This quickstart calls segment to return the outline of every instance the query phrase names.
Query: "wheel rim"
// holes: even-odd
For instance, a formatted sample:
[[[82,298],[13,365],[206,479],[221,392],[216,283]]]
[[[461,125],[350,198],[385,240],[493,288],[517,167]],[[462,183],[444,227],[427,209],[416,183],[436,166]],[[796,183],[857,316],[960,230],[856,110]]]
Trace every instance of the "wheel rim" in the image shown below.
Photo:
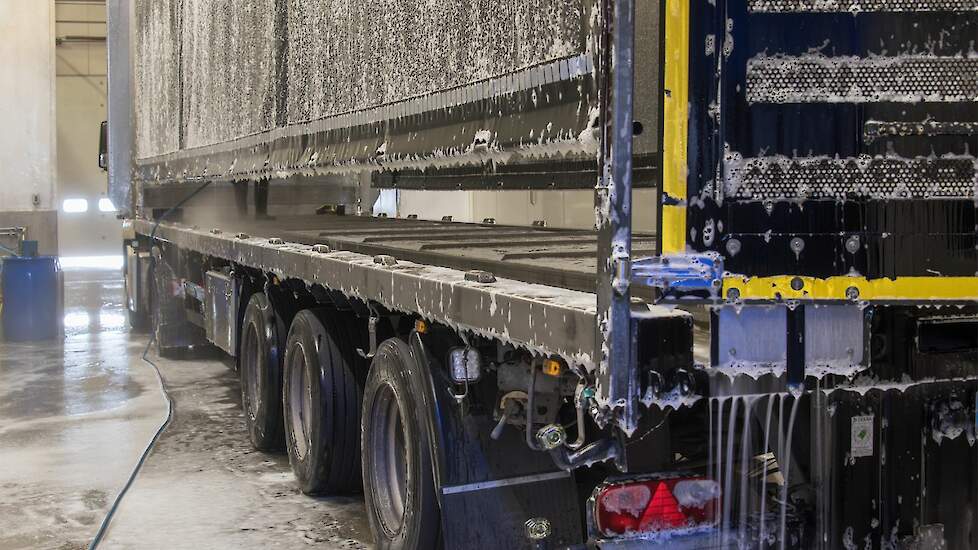
[[[258,367],[259,357],[259,351],[257,327],[253,324],[249,324],[245,335],[245,339],[243,347],[244,357],[244,361],[242,367],[244,371],[246,391],[246,409],[249,415],[252,420],[256,419],[258,414],[258,397],[261,384]]]
[[[383,386],[376,395],[373,409],[375,413],[371,415],[371,452],[374,462],[371,472],[373,490],[375,494],[374,503],[384,530],[390,535],[396,534],[401,530],[407,496],[407,476],[409,459],[401,412],[394,390],[389,386]]]
[[[305,351],[301,343],[296,343],[289,365],[289,403],[291,431],[293,435],[296,458],[302,460],[307,453],[310,446],[309,437],[311,430],[312,399],[311,394],[311,380],[307,373]]]

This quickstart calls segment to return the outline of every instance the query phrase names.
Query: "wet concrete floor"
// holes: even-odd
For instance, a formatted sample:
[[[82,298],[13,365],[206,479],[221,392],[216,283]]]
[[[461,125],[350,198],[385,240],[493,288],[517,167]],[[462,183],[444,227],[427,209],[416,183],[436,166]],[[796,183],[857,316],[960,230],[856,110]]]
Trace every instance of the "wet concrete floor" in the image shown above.
[[[128,332],[121,279],[116,271],[79,271],[66,273],[65,342],[28,344],[0,343],[0,546],[2,550],[27,548],[86,549],[111,503],[166,415],[166,404],[152,368],[139,359],[148,337]],[[309,498],[296,490],[286,455],[259,453],[250,448],[241,413],[237,376],[217,354],[204,352],[179,360],[166,360],[150,355],[160,367],[175,403],[174,421],[166,430],[120,507],[100,548],[276,548],[314,546],[318,548],[368,548],[370,537],[361,498]]]

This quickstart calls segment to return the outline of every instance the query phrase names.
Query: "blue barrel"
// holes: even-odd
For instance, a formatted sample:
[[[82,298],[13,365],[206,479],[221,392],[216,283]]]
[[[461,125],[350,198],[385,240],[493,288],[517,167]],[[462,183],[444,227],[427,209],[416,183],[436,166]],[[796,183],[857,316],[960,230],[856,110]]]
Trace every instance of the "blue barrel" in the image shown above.
[[[41,257],[8,257],[3,259],[2,268],[2,297],[3,301],[2,320],[4,338],[9,341],[20,342],[58,339],[62,337],[63,287],[63,279],[59,262],[57,257],[45,256]]]

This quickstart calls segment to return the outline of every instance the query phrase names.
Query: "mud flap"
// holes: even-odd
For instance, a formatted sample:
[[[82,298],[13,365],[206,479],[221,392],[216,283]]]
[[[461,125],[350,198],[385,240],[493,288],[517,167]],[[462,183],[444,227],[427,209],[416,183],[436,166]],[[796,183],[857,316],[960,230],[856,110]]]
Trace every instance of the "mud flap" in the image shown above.
[[[827,541],[827,548],[844,547],[851,543],[860,547],[885,548],[972,548],[978,546],[978,510],[975,503],[978,490],[978,456],[975,447],[975,413],[976,383],[972,381],[924,382],[881,390],[873,389],[863,395],[853,392],[835,391],[828,395],[821,409],[813,408],[813,415],[826,429],[815,432],[826,434],[822,441],[813,440],[812,455],[821,507],[817,519],[818,540]]]
[[[417,395],[421,396],[428,429],[436,488],[441,509],[444,548],[488,549],[503,548],[534,548],[525,533],[527,520],[541,518],[548,520],[553,531],[546,541],[549,548],[579,544],[584,538],[580,500],[573,474],[557,470],[547,454],[530,451],[517,430],[505,430],[499,440],[489,439],[494,423],[489,414],[465,410],[465,404],[459,405],[452,395],[450,385],[437,361],[427,350],[421,336],[414,332],[410,339],[412,354],[419,368],[409,373]]]

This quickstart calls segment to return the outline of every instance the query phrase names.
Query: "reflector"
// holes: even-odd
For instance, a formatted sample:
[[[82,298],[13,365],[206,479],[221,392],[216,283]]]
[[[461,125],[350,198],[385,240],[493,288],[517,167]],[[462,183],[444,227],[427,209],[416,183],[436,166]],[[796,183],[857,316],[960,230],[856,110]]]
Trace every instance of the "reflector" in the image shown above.
[[[714,525],[720,492],[717,482],[700,478],[673,478],[614,483],[597,488],[595,498],[595,518],[598,529],[604,536],[613,536],[643,533],[652,533]]]
[[[655,531],[686,526],[687,518],[680,509],[678,503],[665,483],[659,483],[651,500],[643,515],[639,528],[640,531]]]

